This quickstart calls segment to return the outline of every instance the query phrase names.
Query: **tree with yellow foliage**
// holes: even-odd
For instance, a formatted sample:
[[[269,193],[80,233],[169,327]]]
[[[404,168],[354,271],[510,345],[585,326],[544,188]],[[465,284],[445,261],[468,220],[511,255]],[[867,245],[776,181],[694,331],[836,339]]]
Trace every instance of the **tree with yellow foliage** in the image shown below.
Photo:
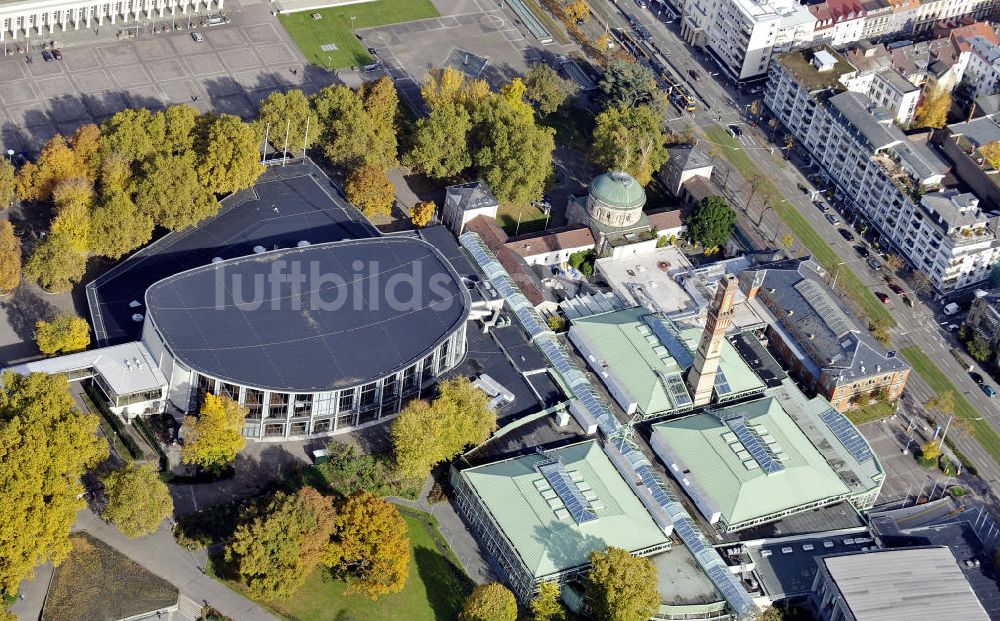
[[[90,343],[90,327],[86,320],[73,314],[61,314],[52,321],[37,321],[36,326],[36,343],[40,351],[44,354],[49,355],[70,353],[84,350]]]
[[[459,621],[516,621],[518,612],[516,599],[511,591],[498,582],[494,582],[475,587],[464,603],[463,608],[459,615]]]
[[[56,293],[70,290],[74,284],[79,283],[85,274],[87,258],[86,254],[76,251],[74,241],[61,234],[49,234],[45,240],[38,244],[24,268],[24,273],[47,292]]]
[[[169,490],[153,464],[140,464],[130,463],[108,474],[102,479],[108,501],[101,515],[103,519],[112,523],[127,537],[135,538],[155,532],[164,519],[172,515],[174,506]]]
[[[457,103],[467,106],[482,102],[491,94],[488,83],[483,80],[471,80],[466,78],[465,74],[451,67],[433,69],[428,75],[421,89],[421,94],[428,106],[432,108],[442,104]]]
[[[16,172],[14,166],[8,161],[0,158],[0,210],[10,207],[15,199],[16,195],[15,189],[16,185]]]
[[[660,604],[660,598],[657,587],[658,581],[655,565],[647,558],[632,556],[627,550],[609,546],[605,551],[592,551],[589,556],[591,568],[585,579],[585,590],[595,618],[619,621],[646,621],[656,612]]]
[[[347,581],[347,593],[360,593],[375,601],[379,596],[401,592],[409,575],[410,543],[407,535],[408,527],[395,505],[366,491],[360,491],[353,494],[338,508],[331,542],[324,557],[324,563],[332,569],[335,575]]]
[[[392,212],[392,208],[395,202],[395,188],[382,168],[375,165],[365,165],[353,171],[348,177],[344,189],[349,201],[361,209],[367,218],[388,217]]]
[[[186,464],[195,464],[213,473],[219,473],[235,460],[236,456],[245,446],[246,441],[242,433],[247,410],[229,397],[206,394],[198,417],[188,416],[184,418],[181,431],[184,442],[182,453],[182,461]]]
[[[35,566],[50,560],[59,565],[71,551],[70,530],[79,510],[85,507],[82,475],[108,457],[107,441],[97,437],[98,420],[95,415],[81,413],[71,395],[67,379],[59,374],[34,373],[26,376],[8,372],[0,380],[0,489],[5,490],[0,513],[0,595],[14,596],[23,580],[31,578]]]
[[[539,591],[535,598],[530,602],[530,607],[532,614],[532,621],[564,621],[566,618],[566,611],[562,604],[559,602],[560,590],[559,584],[554,581],[542,582],[539,587]]]
[[[93,183],[97,178],[100,167],[101,132],[97,125],[91,123],[83,125],[76,130],[70,138],[69,145],[84,168],[87,178]]]
[[[990,166],[996,170],[1000,170],[1000,140],[997,140],[984,144],[979,147],[979,152]],[[0,187],[2,187],[2,182],[0,182]]]
[[[89,239],[91,210],[93,206],[94,196],[93,185],[87,177],[74,177],[60,182],[54,187],[52,195],[56,208],[56,215],[52,222],[50,229],[50,235],[61,236],[69,242],[71,247],[75,252],[85,254],[89,251]]]
[[[924,461],[936,460],[941,455],[941,445],[939,441],[935,440],[930,440],[921,445],[921,456]]]
[[[11,223],[4,219],[0,224],[0,294],[10,292],[20,284],[22,269],[21,243],[15,234]]]
[[[949,91],[935,84],[927,84],[923,101],[917,109],[913,125],[917,128],[943,128],[947,121],[947,116],[952,103],[951,95]]]
[[[588,21],[591,13],[590,8],[586,0],[572,0],[564,9],[567,16],[568,17],[575,22],[577,22],[581,20],[585,22]]]
[[[86,177],[88,173],[88,166],[72,149],[63,136],[57,134],[45,144],[36,163],[25,163],[19,171],[15,182],[17,195],[24,201],[43,201],[49,199],[53,189],[59,182],[76,177]]]
[[[410,209],[410,217],[413,224],[418,227],[422,228],[426,226],[432,221],[436,211],[436,204],[432,201],[419,201]]]

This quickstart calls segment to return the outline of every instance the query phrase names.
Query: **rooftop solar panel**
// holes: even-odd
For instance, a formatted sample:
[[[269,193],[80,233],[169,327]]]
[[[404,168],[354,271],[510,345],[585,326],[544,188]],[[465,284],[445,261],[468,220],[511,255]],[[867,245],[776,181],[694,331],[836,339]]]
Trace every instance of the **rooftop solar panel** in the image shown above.
[[[814,311],[838,337],[851,330],[851,323],[845,314],[829,296],[827,292],[817,283],[808,279],[803,279],[794,286]]]
[[[721,367],[717,371],[714,384],[715,391],[718,396],[723,396],[732,392],[731,387]]]
[[[686,369],[691,366],[694,360],[694,355],[682,339],[675,326],[664,316],[657,314],[644,315],[643,319],[663,345],[668,349],[671,355],[682,369]]]
[[[589,503],[572,480],[563,463],[557,459],[552,459],[536,464],[536,467],[549,483],[573,518],[579,524],[595,520],[597,516],[590,507]]]
[[[761,470],[769,475],[784,471],[784,466],[763,440],[756,429],[750,427],[743,416],[738,415],[725,418],[724,422],[737,437],[743,446],[760,466]]]
[[[841,413],[830,407],[819,415],[849,453],[860,463],[868,461],[874,457],[867,442],[859,433],[852,423]]]

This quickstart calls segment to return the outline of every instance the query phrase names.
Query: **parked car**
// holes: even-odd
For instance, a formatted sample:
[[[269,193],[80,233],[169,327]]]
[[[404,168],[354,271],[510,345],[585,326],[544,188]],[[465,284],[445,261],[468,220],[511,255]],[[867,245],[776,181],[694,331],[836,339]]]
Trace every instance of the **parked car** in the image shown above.
[[[858,245],[854,247],[854,248],[858,255],[862,258],[867,258],[870,256],[870,252],[867,247],[862,245]]]
[[[884,304],[888,304],[889,302],[889,296],[883,292],[874,292],[874,295]]]
[[[813,201],[814,206],[822,212],[826,213],[829,209],[829,206],[827,205],[823,202],[819,200],[814,200],[816,201]]]
[[[905,290],[897,284],[893,283],[889,283],[888,286],[892,292],[900,296],[905,295]]]
[[[203,42],[204,38],[202,34],[197,32],[192,32],[191,35],[192,39],[196,42]]]
[[[980,385],[982,390],[988,397],[992,398],[996,396],[997,392],[995,388],[990,385],[984,383]]]
[[[958,304],[954,302],[952,302],[944,306],[943,311],[946,315],[953,315],[959,312],[960,308]]]
[[[689,76],[695,81],[699,81],[701,79],[700,75],[698,71],[694,69],[689,69],[688,72]]]
[[[63,59],[63,55],[59,49],[54,49],[53,48],[52,53],[55,59],[60,61]]]
[[[882,267],[882,265],[876,258],[872,257],[867,260],[867,263],[872,270],[879,271]]]
[[[855,236],[848,230],[844,228],[839,228],[838,232],[846,241],[851,242],[855,241]]]
[[[826,218],[829,223],[833,225],[837,225],[840,223],[840,219],[835,216],[832,214],[826,214],[825,218]]]
[[[52,62],[54,59],[53,55],[48,51],[47,50],[43,50],[41,54],[45,62]]]
[[[980,385],[984,384],[984,379],[982,375],[972,370],[969,374],[970,378],[978,384]]]
[[[730,135],[734,137],[740,137],[743,133],[741,128],[738,125],[732,124],[727,125],[727,129]]]
[[[951,323],[953,324],[947,324],[946,329],[950,332],[954,332],[959,329],[959,328],[958,324]]]

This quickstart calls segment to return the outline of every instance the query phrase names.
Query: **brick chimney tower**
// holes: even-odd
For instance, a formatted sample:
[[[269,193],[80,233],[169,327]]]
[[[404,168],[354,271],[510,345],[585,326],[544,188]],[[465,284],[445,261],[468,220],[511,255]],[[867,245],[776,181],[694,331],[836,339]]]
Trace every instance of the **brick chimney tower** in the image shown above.
[[[695,354],[695,360],[687,375],[687,384],[693,396],[694,405],[699,406],[706,405],[711,402],[716,374],[720,363],[722,343],[731,322],[734,298],[738,288],[738,280],[731,274],[725,274],[720,280],[713,300],[708,310],[707,323]]]

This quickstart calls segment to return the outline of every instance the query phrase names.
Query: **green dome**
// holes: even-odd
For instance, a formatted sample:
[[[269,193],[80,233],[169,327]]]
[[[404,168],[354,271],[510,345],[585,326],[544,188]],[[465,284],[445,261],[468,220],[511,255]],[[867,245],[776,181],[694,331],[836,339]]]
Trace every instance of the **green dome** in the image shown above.
[[[589,191],[591,196],[605,205],[613,209],[630,210],[643,205],[646,200],[646,194],[642,186],[630,175],[623,171],[615,171],[599,175],[592,181]]]

